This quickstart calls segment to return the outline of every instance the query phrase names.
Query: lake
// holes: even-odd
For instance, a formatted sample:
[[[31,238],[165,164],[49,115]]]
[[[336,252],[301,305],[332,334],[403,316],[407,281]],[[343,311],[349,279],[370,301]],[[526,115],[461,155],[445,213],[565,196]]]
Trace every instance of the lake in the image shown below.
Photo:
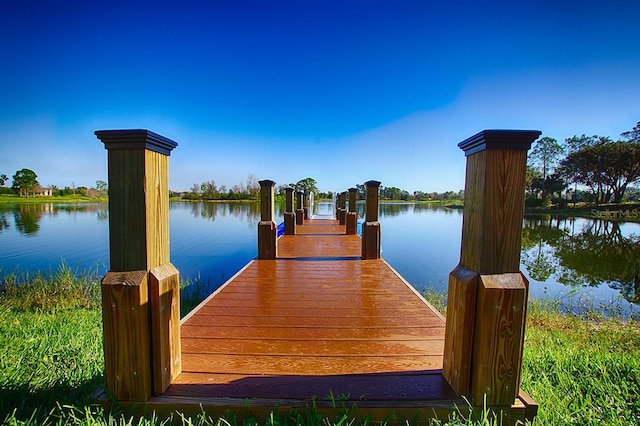
[[[530,281],[530,297],[559,300],[568,309],[604,306],[605,310],[612,309],[635,315],[640,311],[640,223],[611,222],[593,218],[556,218],[549,216],[527,216],[523,223],[521,269]],[[54,271],[63,263],[80,271],[91,270],[103,276],[108,269],[108,210],[106,204],[0,204],[0,275],[15,272]],[[212,203],[170,202],[170,240],[171,260],[183,277],[199,283],[197,290],[205,294],[218,287],[257,255],[257,228],[260,212],[258,203]],[[431,287],[440,292],[446,292],[448,275],[459,261],[462,220],[462,210],[415,203],[381,203],[379,209],[382,237],[382,257],[418,290]],[[333,207],[330,203],[316,203],[316,214],[331,214]],[[283,218],[281,206],[276,206],[276,218]],[[358,217],[363,218],[363,204],[359,204]]]

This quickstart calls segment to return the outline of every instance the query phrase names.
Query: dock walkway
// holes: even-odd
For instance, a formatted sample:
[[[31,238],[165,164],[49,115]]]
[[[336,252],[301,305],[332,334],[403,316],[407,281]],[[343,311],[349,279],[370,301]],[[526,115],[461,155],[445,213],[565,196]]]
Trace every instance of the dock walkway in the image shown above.
[[[349,211],[346,207],[347,191],[337,194],[335,209],[338,220],[303,220],[312,210],[313,194],[297,190],[293,209],[293,188],[285,188],[284,236],[277,238],[279,229],[274,220],[275,181],[261,180],[257,257],[181,321],[179,308],[180,273],[170,261],[168,157],[178,143],[145,129],[96,130],[108,153],[110,270],[101,282],[105,389],[95,400],[128,411],[163,417],[171,413],[200,414],[213,418],[227,413],[264,420],[277,409],[316,407],[320,414],[336,418],[336,405],[352,410],[347,418],[417,423],[436,417],[445,421],[455,409],[462,417],[485,406],[504,424],[535,419],[538,405],[520,389],[529,283],[519,270],[527,152],[542,132],[535,130],[483,130],[459,143],[466,156],[465,205],[459,264],[449,273],[447,322],[380,257],[379,181],[364,182],[364,219],[361,239],[356,235],[358,187],[348,189]]]
[[[309,220],[295,230],[298,235],[284,235],[278,241],[278,260],[254,260],[183,319],[181,329],[183,371],[162,396],[153,397],[149,404],[160,403],[173,399],[173,405],[202,404],[209,407],[241,408],[247,405],[255,410],[272,410],[275,405],[297,407],[310,406],[314,397],[320,405],[332,395],[347,404],[357,401],[359,407],[391,409],[425,407],[431,402],[447,410],[455,404],[463,404],[442,377],[445,324],[443,317],[382,259],[360,260],[360,236],[345,234],[344,227],[335,220]]]

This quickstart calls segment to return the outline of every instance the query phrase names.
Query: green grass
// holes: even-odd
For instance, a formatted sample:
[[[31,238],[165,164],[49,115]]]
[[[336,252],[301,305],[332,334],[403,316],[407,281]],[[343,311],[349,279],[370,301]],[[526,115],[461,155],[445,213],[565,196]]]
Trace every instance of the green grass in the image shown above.
[[[158,425],[162,424],[207,425],[348,425],[370,424],[368,418],[342,406],[338,397],[335,401],[335,414],[329,418],[320,414],[313,405],[303,410],[287,411],[276,408],[268,419],[240,418],[229,415],[222,418],[211,418],[205,413],[187,420],[178,416],[168,420],[140,419],[104,412],[101,408],[91,405],[91,395],[103,382],[102,332],[100,306],[99,279],[94,273],[80,272],[63,267],[59,271],[49,274],[21,275],[11,274],[0,282],[0,422],[12,425],[66,424],[91,425]],[[640,328],[635,322],[603,317],[599,314],[568,315],[561,312],[558,303],[531,301],[529,308],[521,386],[541,405],[535,425],[624,425],[640,423]],[[433,422],[432,425],[499,425],[489,411],[479,410],[472,414],[474,421],[454,411],[449,423]],[[445,296],[429,290],[426,297],[438,308],[444,310],[446,305]]]

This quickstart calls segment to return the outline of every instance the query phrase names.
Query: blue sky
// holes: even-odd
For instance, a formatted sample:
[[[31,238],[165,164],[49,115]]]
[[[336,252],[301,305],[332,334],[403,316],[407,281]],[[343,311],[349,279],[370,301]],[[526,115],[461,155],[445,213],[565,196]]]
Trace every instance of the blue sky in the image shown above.
[[[106,151],[92,133],[99,129],[145,128],[179,142],[170,159],[170,188],[182,190],[209,179],[228,186],[245,181],[249,174],[285,184],[313,176],[321,190],[341,191],[370,179],[411,191],[456,191],[463,188],[465,159],[457,143],[485,128],[535,129],[559,140],[582,133],[617,137],[640,121],[640,2],[615,0],[594,2],[562,1],[307,1],[22,1],[4,0],[0,4],[0,170],[10,177],[23,166],[35,170],[42,185],[94,186],[96,180],[106,180]]]

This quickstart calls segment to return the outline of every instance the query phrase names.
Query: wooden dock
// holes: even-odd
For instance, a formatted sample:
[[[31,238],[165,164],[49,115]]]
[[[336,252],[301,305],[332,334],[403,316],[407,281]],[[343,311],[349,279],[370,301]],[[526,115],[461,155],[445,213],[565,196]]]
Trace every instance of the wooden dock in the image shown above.
[[[274,214],[274,181],[261,180],[257,257],[181,321],[179,272],[169,261],[168,155],[178,144],[151,131],[139,130],[95,131],[108,150],[110,245],[110,270],[101,282],[106,390],[96,399],[106,406],[114,404],[127,411],[163,417],[177,413],[215,417],[228,414],[265,420],[272,411],[311,408],[332,418],[348,409],[350,419],[366,417],[373,422],[426,423],[432,418],[446,420],[455,412],[462,416],[485,405],[503,425],[535,418],[538,405],[519,389],[529,284],[519,269],[527,151],[541,132],[526,130],[484,130],[458,144],[467,157],[464,212],[460,262],[449,275],[447,321],[390,266],[380,256],[381,226],[378,220],[379,181],[365,181],[365,218],[357,236],[356,187],[346,192],[338,194],[334,220],[311,218],[313,195],[297,191],[297,207],[293,209],[293,188],[287,188],[283,232],[279,239]]]
[[[356,405],[361,413],[379,421],[392,415],[400,419],[446,418],[454,408],[468,409],[468,403],[454,393],[442,375],[445,328],[444,318],[383,259],[360,260],[360,236],[344,234],[346,228],[335,220],[307,220],[296,235],[284,235],[278,241],[279,258],[274,260],[254,260],[184,318],[181,325],[182,372],[162,395],[152,396],[146,407],[160,413],[176,410],[197,414],[202,407],[210,415],[221,415],[228,411],[241,415],[266,416],[277,406],[282,410],[315,406],[328,414],[332,408],[331,396],[349,409]],[[524,418],[525,403],[521,403],[513,408],[521,413],[517,418]]]

